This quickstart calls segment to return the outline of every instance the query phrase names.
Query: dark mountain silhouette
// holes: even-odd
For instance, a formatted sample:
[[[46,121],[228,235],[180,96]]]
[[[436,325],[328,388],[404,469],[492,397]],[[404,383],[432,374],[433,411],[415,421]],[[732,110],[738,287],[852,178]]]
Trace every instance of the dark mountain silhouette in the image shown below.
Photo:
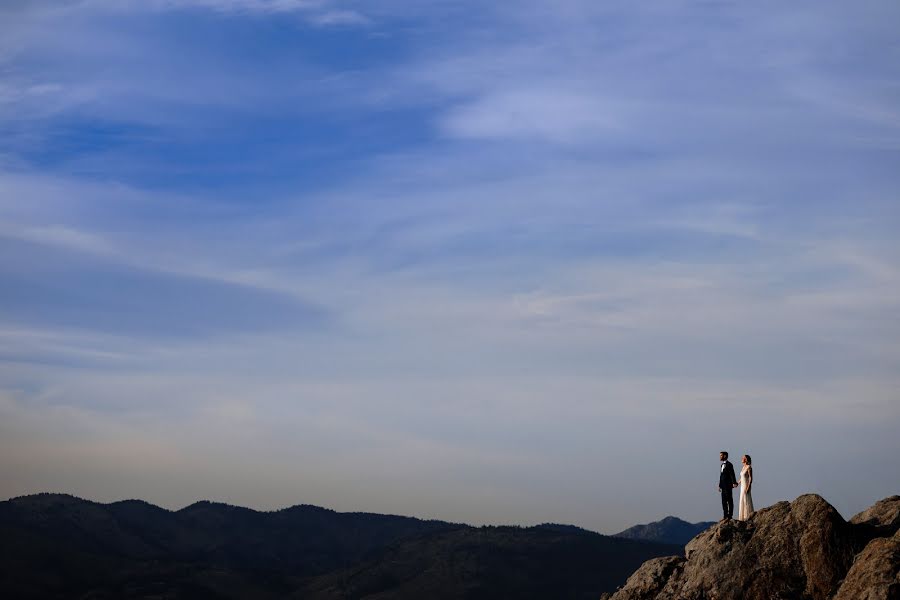
[[[625,579],[640,556],[649,553],[654,555],[670,546],[614,538],[576,528],[538,526],[530,528],[500,527],[467,528],[400,542],[373,561],[315,579],[304,591],[306,596],[319,600],[350,598],[436,599],[557,598],[595,599],[602,591],[615,589]]]
[[[679,552],[677,547],[608,537],[571,526],[547,525],[530,528],[472,526],[404,517],[363,513],[341,513],[305,504],[269,513],[213,502],[199,502],[178,511],[169,511],[138,500],[102,504],[60,494],[40,494],[0,502],[0,588],[8,598],[82,598],[87,600],[153,598],[437,598],[594,598],[602,591],[616,589],[645,559]]]
[[[668,516],[659,521],[633,526],[615,535],[617,537],[678,545],[684,545],[700,533],[715,524],[715,522],[706,522],[690,523],[673,516]]]

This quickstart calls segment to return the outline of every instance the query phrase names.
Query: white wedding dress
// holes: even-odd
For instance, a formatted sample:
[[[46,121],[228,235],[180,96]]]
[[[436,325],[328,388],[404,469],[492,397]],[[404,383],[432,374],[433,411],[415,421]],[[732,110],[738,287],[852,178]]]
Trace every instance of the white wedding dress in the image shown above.
[[[739,505],[738,520],[744,521],[748,520],[754,511],[750,489],[750,483],[751,474],[750,467],[746,465],[742,468],[740,475],[740,486]]]

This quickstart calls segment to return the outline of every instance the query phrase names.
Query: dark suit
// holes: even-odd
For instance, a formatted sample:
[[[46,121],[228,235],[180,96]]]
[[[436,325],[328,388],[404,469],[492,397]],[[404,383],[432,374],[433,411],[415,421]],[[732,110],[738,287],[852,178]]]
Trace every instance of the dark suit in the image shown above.
[[[726,460],[724,463],[724,468],[720,467],[720,471],[719,486],[721,493],[723,512],[723,516],[729,519],[733,517],[734,507],[732,490],[737,481],[732,463]]]

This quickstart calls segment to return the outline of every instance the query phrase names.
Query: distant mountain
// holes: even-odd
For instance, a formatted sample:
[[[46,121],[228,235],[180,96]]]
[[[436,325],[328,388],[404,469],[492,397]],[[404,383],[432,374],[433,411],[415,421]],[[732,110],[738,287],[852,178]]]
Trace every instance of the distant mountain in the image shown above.
[[[661,520],[647,524],[633,526],[615,535],[617,537],[683,546],[697,535],[712,526],[716,522],[706,522],[690,523],[673,516],[667,516]]]
[[[531,528],[471,526],[404,517],[363,513],[342,513],[306,504],[270,513],[212,502],[199,502],[176,512],[136,500],[102,504],[65,495],[41,494],[0,502],[0,587],[9,598],[83,598],[87,600],[171,598],[210,599],[266,598],[498,598],[595,598],[602,592],[615,590],[644,560],[681,551],[676,547],[609,537],[570,526],[546,525]]]

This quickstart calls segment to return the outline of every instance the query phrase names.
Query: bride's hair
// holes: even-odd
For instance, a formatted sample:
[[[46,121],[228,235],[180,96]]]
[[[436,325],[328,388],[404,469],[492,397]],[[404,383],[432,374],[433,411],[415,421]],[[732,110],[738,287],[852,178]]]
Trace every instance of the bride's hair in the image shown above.
[[[753,464],[752,463],[752,460],[750,456],[745,454],[744,457],[746,459],[746,463],[749,465]]]

